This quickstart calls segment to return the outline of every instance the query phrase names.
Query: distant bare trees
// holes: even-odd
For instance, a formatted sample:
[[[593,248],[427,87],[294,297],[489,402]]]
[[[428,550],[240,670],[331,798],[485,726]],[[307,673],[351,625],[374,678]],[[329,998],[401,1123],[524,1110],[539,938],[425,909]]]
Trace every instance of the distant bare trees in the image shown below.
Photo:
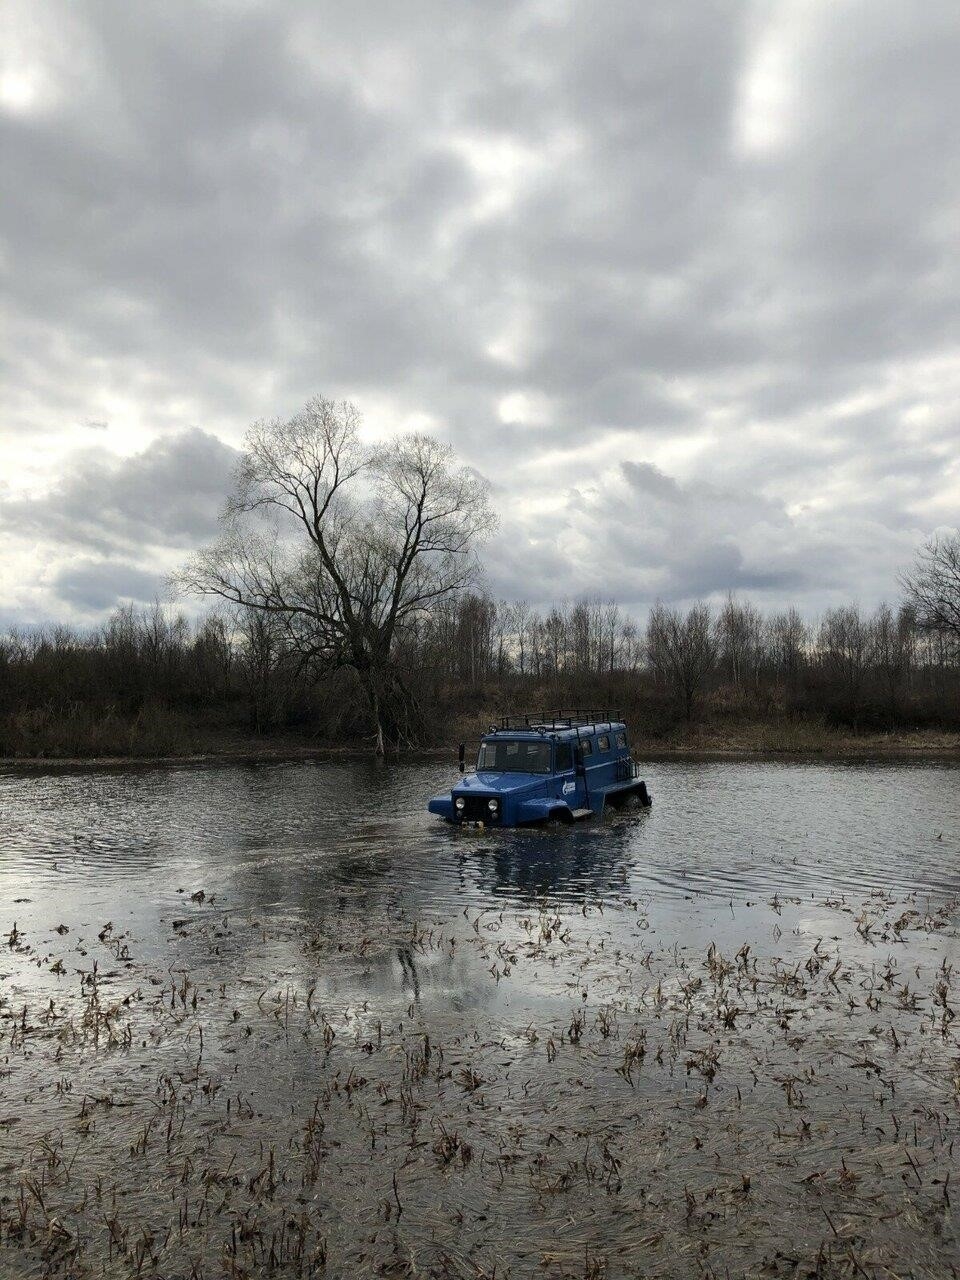
[[[796,608],[790,608],[775,614],[767,620],[764,630],[764,645],[770,672],[774,680],[790,694],[795,694],[800,687],[801,679],[808,661],[810,646],[809,629]]]
[[[933,636],[924,641],[929,652],[921,658],[911,611],[882,605],[870,616],[851,605],[829,610],[814,628],[793,607],[765,617],[752,602],[729,595],[715,614],[703,603],[687,611],[660,603],[652,610],[645,631],[613,601],[585,597],[540,611],[525,602],[517,605],[469,593],[447,601],[416,639],[422,653],[430,653],[429,666],[438,679],[461,680],[476,688],[493,681],[503,702],[523,697],[522,688],[536,689],[539,700],[579,700],[589,688],[604,700],[629,701],[632,678],[638,690],[653,682],[667,692],[685,718],[695,717],[701,705],[714,694],[716,705],[748,715],[769,715],[793,706],[798,712],[814,707],[855,722],[866,707],[874,720],[892,722],[902,715],[913,672],[919,662],[928,673],[943,670],[944,655]]]
[[[945,604],[920,614],[915,593],[900,608],[883,603],[871,614],[852,604],[828,609],[820,619],[805,619],[793,607],[764,616],[752,602],[729,595],[712,614],[704,602],[685,609],[660,602],[642,628],[618,602],[593,596],[542,605],[493,599],[468,577],[477,507],[461,522],[460,507],[474,491],[449,458],[422,442],[402,443],[388,467],[376,451],[366,451],[335,412],[329,429],[347,428],[343,447],[330,447],[316,470],[320,530],[333,570],[288,504],[301,495],[308,520],[314,498],[293,482],[283,489],[271,468],[275,457],[254,452],[233,501],[246,536],[235,540],[232,508],[221,544],[193,566],[229,605],[195,624],[161,606],[120,608],[101,626],[81,633],[61,626],[0,636],[0,753],[154,754],[190,740],[196,723],[252,727],[261,733],[300,725],[323,740],[357,741],[374,719],[384,746],[408,734],[402,716],[421,708],[432,740],[501,710],[564,704],[619,707],[648,734],[671,734],[680,720],[706,723],[787,718],[864,729],[935,727],[960,731],[960,641]],[[432,521],[421,541],[433,558],[405,573],[397,554],[426,518]],[[920,558],[928,575],[946,565],[936,600],[949,601],[950,548],[942,540]],[[278,430],[290,455],[314,466],[307,442],[321,438],[299,423],[291,438],[283,423]],[[361,664],[385,657],[376,686]],[[399,695],[394,705],[378,693],[390,680]],[[448,519],[452,537],[441,545],[436,532]]]
[[[828,610],[821,623],[818,641],[818,655],[824,671],[840,694],[841,703],[855,724],[859,712],[864,681],[872,656],[872,630],[862,616],[858,607],[852,605]]]
[[[555,686],[568,678],[610,677],[626,670],[637,672],[643,663],[644,641],[636,623],[616,602],[591,596],[551,606],[544,614],[526,602],[495,601],[473,590],[444,601],[419,633],[419,643],[432,651],[432,668],[452,678],[458,677],[474,684],[493,678],[500,684],[517,676]]]
[[[878,683],[884,692],[888,715],[891,721],[896,721],[900,715],[909,678],[916,664],[916,626],[914,614],[909,606],[904,605],[895,613],[886,602],[881,602],[872,621],[872,663]]]
[[[713,617],[704,604],[687,611],[663,604],[653,611],[647,632],[597,598],[540,609],[516,607],[468,589],[411,618],[398,631],[391,659],[404,685],[425,711],[430,741],[443,741],[463,719],[516,708],[588,702],[620,708],[645,736],[670,735],[680,718],[723,726],[727,720],[795,718],[880,729],[932,726],[960,731],[960,646],[942,631],[920,630],[910,609],[882,605],[871,615],[849,605],[828,611],[816,626],[808,626],[794,609],[763,618],[758,650],[756,625],[749,625],[746,652],[729,638],[741,635],[741,624],[731,627],[728,600]],[[215,733],[250,728],[262,733],[300,728],[323,741],[357,741],[371,719],[366,694],[348,667],[317,678],[286,643],[286,621],[270,611],[231,607],[193,623],[160,605],[119,609],[101,626],[81,633],[61,626],[0,636],[0,754],[158,754],[198,748],[202,725]],[[570,620],[576,605],[586,633],[578,635]]]
[[[716,622],[715,631],[717,646],[717,657],[722,671],[735,690],[742,695],[748,687],[754,687],[758,678],[763,655],[763,618],[759,611],[749,602],[740,601],[730,592],[723,605]]]
[[[516,657],[520,676],[526,676],[530,636],[531,613],[527,600],[519,600],[510,607],[510,622],[516,641]]]
[[[284,694],[289,663],[285,662],[283,627],[275,616],[262,610],[244,609],[240,611],[238,656],[239,665],[248,702],[250,724],[256,733],[265,733],[280,717],[284,702]]]
[[[412,741],[413,700],[393,657],[398,634],[470,584],[475,573],[474,548],[494,523],[485,485],[475,474],[456,464],[448,447],[422,434],[410,434],[379,447],[366,447],[359,437],[360,415],[355,406],[317,397],[290,419],[256,423],[248,432],[219,541],[194,556],[176,579],[181,589],[215,597],[276,620],[276,640],[298,656],[302,668],[323,676],[347,667],[355,672],[366,698],[380,753]]]
[[[647,628],[647,652],[650,663],[655,672],[672,687],[681,702],[686,721],[691,721],[696,699],[715,666],[717,647],[709,609],[705,604],[697,603],[685,614],[676,609],[669,608],[658,602],[651,612]]]

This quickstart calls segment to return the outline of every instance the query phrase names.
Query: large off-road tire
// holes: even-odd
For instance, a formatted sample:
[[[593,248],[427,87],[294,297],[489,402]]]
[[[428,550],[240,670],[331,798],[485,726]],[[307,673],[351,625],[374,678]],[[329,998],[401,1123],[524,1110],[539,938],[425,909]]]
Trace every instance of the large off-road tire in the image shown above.
[[[637,785],[638,786],[625,793],[619,800],[616,807],[620,810],[629,811],[635,811],[642,808],[650,807],[651,801],[644,782]]]

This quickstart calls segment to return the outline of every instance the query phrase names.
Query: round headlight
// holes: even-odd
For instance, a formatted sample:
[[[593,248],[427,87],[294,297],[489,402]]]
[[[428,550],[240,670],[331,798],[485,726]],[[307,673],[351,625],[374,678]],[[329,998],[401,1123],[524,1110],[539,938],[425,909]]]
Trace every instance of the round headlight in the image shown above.
[[[496,812],[498,808],[498,801],[495,799],[490,799],[488,802],[488,809],[492,812]]]
[[[465,799],[462,797],[457,797],[455,801],[455,805],[458,810],[463,810],[465,807]]]

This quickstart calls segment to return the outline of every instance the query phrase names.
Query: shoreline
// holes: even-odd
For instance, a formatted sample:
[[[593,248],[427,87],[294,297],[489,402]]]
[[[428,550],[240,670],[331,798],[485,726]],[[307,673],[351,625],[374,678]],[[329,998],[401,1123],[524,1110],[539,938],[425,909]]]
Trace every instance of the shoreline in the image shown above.
[[[851,736],[842,734],[807,744],[799,742],[776,745],[763,741],[723,740],[669,743],[639,740],[633,743],[633,754],[641,763],[679,761],[779,761],[797,763],[844,761],[960,762],[960,735],[921,732],[905,734]],[[369,748],[344,745],[303,745],[287,742],[270,745],[252,743],[177,754],[77,756],[0,756],[0,773],[65,769],[86,769],[191,766],[242,764],[277,764],[327,760],[374,760]],[[454,746],[421,747],[387,759],[392,764],[448,759],[456,765]]]

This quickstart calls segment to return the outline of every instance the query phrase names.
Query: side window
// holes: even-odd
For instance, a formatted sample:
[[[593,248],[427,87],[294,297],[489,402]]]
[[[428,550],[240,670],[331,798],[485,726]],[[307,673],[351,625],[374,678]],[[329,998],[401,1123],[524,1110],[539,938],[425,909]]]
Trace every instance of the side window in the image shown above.
[[[598,737],[598,750],[601,752],[607,752],[610,748],[610,739],[608,735],[605,734]]]
[[[561,742],[556,745],[555,766],[556,772],[569,772],[573,767],[573,752],[571,743],[567,742]]]
[[[584,738],[580,740],[580,751],[581,757],[585,759],[593,754],[593,745],[592,740]]]
[[[616,746],[620,749],[626,749],[627,743],[626,733],[623,731],[619,731],[616,735]]]

